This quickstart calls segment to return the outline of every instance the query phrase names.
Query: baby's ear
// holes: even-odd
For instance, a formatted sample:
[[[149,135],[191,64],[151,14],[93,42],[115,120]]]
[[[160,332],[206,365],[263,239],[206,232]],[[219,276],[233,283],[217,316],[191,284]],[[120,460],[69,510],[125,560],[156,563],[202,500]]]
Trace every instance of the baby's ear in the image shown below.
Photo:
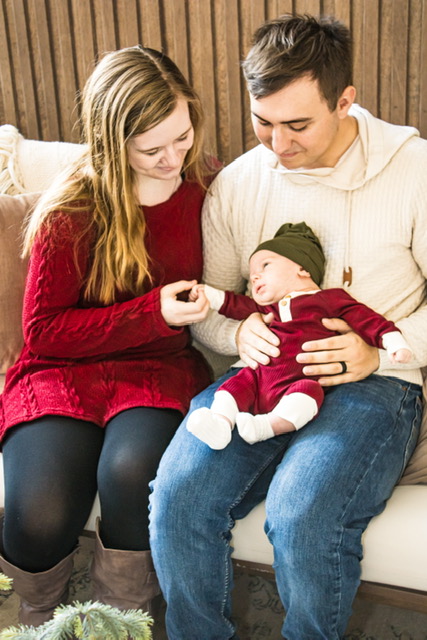
[[[311,274],[307,271],[301,266],[300,267],[298,274],[300,276],[304,278],[311,278]]]

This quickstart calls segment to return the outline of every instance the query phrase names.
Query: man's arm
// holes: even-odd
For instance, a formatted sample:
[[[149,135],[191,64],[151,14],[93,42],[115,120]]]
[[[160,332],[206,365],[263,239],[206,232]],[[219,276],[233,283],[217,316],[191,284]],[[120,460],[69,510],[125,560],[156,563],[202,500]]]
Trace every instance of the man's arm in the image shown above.
[[[204,268],[203,281],[207,284],[219,289],[235,291],[241,293],[245,292],[246,283],[241,274],[240,263],[240,257],[237,253],[232,234],[232,209],[226,183],[220,173],[211,186],[204,203],[202,214],[203,237],[204,247]],[[208,348],[224,355],[237,356],[237,350],[235,338],[237,329],[240,323],[235,320],[228,319],[220,315],[215,311],[210,311],[206,320],[192,327],[192,333],[196,339]]]

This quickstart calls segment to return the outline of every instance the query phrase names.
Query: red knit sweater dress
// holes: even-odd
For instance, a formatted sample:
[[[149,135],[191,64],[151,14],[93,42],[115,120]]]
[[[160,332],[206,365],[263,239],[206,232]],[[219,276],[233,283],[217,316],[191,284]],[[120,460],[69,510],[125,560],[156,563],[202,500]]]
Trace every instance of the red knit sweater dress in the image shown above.
[[[210,382],[207,364],[199,352],[192,347],[188,328],[171,328],[165,322],[160,311],[160,288],[164,285],[182,279],[200,279],[202,274],[202,246],[200,218],[204,192],[197,184],[184,182],[167,202],[151,207],[143,207],[147,223],[146,244],[151,258],[152,288],[139,298],[123,291],[113,305],[85,304],[82,298],[82,278],[88,270],[91,251],[90,240],[87,236],[78,243],[78,269],[75,263],[74,244],[83,216],[90,216],[90,211],[71,216],[63,214],[56,219],[51,234],[40,233],[34,244],[28,270],[23,312],[23,328],[25,344],[18,360],[7,372],[4,391],[0,399],[0,439],[12,426],[47,415],[61,415],[92,422],[102,427],[117,413],[136,406],[145,406],[176,409],[184,414],[188,409],[190,399]]]

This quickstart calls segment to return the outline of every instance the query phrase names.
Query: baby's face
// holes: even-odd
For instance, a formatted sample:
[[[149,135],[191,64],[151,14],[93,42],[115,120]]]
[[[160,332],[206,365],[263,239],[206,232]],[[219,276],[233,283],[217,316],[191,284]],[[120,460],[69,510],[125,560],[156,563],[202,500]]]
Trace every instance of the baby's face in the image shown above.
[[[267,305],[275,303],[282,299],[285,295],[293,291],[300,290],[301,286],[301,279],[299,275],[302,269],[300,265],[285,257],[268,250],[262,250],[257,252],[251,257],[249,265],[250,269],[250,280],[252,287],[252,295],[255,301],[261,305]]]

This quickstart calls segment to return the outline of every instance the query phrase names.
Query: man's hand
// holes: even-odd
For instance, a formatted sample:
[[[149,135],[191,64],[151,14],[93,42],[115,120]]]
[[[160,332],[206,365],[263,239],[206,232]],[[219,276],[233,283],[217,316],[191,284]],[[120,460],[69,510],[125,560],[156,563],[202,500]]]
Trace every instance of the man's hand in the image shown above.
[[[378,369],[379,363],[379,356],[377,348],[369,346],[359,335],[352,331],[351,327],[343,320],[338,318],[326,318],[321,321],[329,330],[338,331],[341,335],[319,340],[309,341],[302,345],[303,353],[298,354],[297,361],[304,364],[303,373],[308,376],[317,375],[323,376],[317,381],[323,386],[335,386],[342,383],[358,381],[365,378]]]
[[[268,364],[270,361],[270,357],[278,357],[280,354],[278,347],[280,340],[267,326],[273,319],[273,313],[265,315],[258,313],[253,313],[245,320],[240,325],[236,335],[236,341],[240,358],[253,369],[257,368],[259,364]]]

